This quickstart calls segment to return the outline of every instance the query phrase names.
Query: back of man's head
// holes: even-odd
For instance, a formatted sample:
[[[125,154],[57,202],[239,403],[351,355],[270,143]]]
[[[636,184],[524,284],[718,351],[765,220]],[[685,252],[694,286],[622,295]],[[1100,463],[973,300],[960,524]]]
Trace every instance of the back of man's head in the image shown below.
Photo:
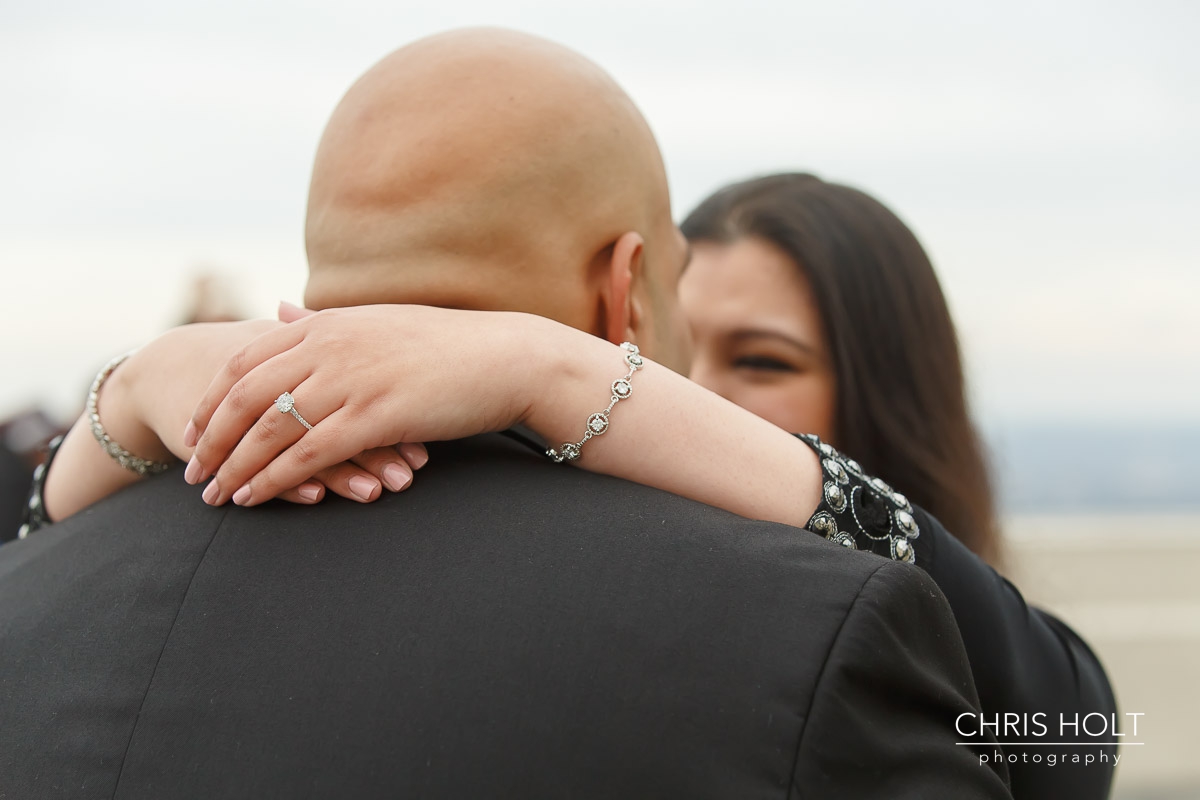
[[[679,365],[674,286],[687,249],[672,221],[664,168],[653,134],[632,101],[604,70],[572,51],[536,37],[498,29],[466,29],[419,40],[386,56],[353,85],[332,115],[318,150],[311,184],[306,235],[310,269],[306,302],[312,309],[380,302],[416,303],[470,309],[527,311],[617,340],[639,333],[651,356]]]

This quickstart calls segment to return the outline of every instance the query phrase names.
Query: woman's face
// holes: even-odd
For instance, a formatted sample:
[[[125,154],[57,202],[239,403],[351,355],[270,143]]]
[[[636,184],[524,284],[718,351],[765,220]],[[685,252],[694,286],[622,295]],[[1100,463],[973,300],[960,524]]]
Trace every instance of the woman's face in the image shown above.
[[[745,237],[730,244],[694,242],[692,259],[680,282],[680,306],[693,334],[692,380],[791,432],[814,433],[831,442],[835,425],[836,382],[821,319],[808,280],[786,254],[766,240]]]

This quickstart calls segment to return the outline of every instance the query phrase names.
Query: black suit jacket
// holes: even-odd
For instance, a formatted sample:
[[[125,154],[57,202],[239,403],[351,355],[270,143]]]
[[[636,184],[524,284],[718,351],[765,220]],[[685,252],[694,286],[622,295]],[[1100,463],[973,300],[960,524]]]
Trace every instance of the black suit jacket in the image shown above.
[[[0,548],[0,798],[594,797],[747,798],[963,798],[1008,796],[1003,779],[955,742],[954,718],[979,709],[962,644],[947,604],[920,570],[840,548],[785,526],[750,521],[644,487],[549,463],[501,436],[433,446],[431,462],[409,491],[365,507],[333,500],[314,507],[208,508],[177,471],[148,480],[30,538]]]

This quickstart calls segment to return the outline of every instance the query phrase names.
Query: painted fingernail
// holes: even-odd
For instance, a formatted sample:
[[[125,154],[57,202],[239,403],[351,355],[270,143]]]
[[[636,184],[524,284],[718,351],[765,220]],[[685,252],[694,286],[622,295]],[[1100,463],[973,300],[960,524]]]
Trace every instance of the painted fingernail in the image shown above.
[[[389,463],[382,470],[382,478],[385,485],[392,491],[396,492],[400,491],[408,485],[412,479],[411,473],[396,463]]]
[[[194,454],[190,459],[185,470],[184,478],[187,483],[191,485],[195,485],[202,480],[202,476],[203,468]]]
[[[408,443],[404,443],[399,446],[402,453],[413,469],[418,469],[425,465],[428,461],[428,454],[421,446]]]
[[[243,505],[251,498],[251,487],[247,484],[238,489],[232,496],[232,500],[235,505]]]
[[[217,482],[215,479],[210,482],[203,492],[202,497],[205,502],[210,505],[214,505],[220,494],[220,490]]]
[[[311,502],[315,502],[319,499],[321,490],[320,486],[313,484],[304,484],[297,488],[298,494],[303,498]]]
[[[193,421],[189,420],[185,429],[183,436],[183,442],[185,447],[194,447],[198,439],[198,435],[196,427]]]
[[[374,481],[361,475],[357,475],[350,478],[348,482],[351,492],[356,496],[365,501],[369,501],[378,484]]]

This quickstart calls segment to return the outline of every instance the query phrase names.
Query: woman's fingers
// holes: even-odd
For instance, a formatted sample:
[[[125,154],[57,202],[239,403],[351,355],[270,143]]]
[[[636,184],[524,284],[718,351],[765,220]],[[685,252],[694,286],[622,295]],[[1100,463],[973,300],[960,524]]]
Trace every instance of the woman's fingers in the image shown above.
[[[354,456],[350,461],[320,470],[300,486],[285,490],[277,495],[278,499],[299,504],[313,504],[321,501],[326,495],[326,489],[346,498],[360,502],[372,502],[382,494],[381,487],[393,492],[403,491],[412,484],[414,470],[427,463],[428,457],[423,444],[375,448]],[[271,499],[263,490],[255,498],[255,504]],[[242,499],[235,490],[232,495],[235,503]],[[223,496],[217,493],[214,497],[214,503]]]
[[[225,403],[230,393],[251,371],[293,348],[303,340],[305,333],[305,326],[301,324],[278,327],[257,337],[230,357],[215,375],[195,409],[184,433],[184,444],[188,447],[193,447],[205,432],[215,412]],[[288,391],[288,387],[283,387],[278,392]]]
[[[325,487],[314,479],[291,489],[285,491],[278,496],[279,499],[295,504],[312,505],[321,501],[326,496]]]
[[[222,504],[232,497],[251,478],[286,449],[301,441],[308,430],[296,415],[300,416],[310,425],[319,425],[333,412],[338,409],[339,401],[330,396],[322,397],[315,381],[310,379],[297,387],[291,411],[282,413],[272,402],[241,436],[233,441],[231,450],[222,457],[203,450],[206,442],[202,439],[185,471],[185,480],[192,482],[205,479],[212,470],[209,465],[218,463],[213,484],[206,491],[204,499],[211,504]],[[321,470],[348,459],[345,454],[311,463],[309,470],[289,483],[274,487],[272,497],[318,474]],[[298,414],[303,406],[307,414]],[[215,424],[209,433],[217,433]]]
[[[380,480],[368,471],[351,462],[343,462],[319,471],[314,477],[327,487],[331,491],[347,499],[364,503],[372,502],[381,496],[383,489]],[[253,505],[271,499],[263,492],[253,498]]]
[[[277,431],[297,439],[304,430],[303,424],[289,412],[284,392],[291,396],[292,409],[312,424],[337,407],[336,402],[321,403],[298,387],[310,376],[299,358],[288,358],[290,352],[273,358],[251,371],[231,386],[207,422],[207,427],[198,438],[184,478],[190,483],[197,483],[215,472],[246,438],[255,438],[259,450],[243,450],[242,456],[258,454],[278,441],[273,435]],[[263,452],[261,461],[254,464],[254,472],[276,454]],[[277,443],[280,449],[289,445],[291,441]],[[304,415],[314,415],[311,421]]]
[[[402,443],[397,446],[398,451],[413,471],[420,469],[429,461],[428,452],[424,444],[418,443]]]
[[[277,310],[277,316],[279,321],[287,323],[293,322],[316,313],[315,311],[297,306],[287,301],[281,301]]]
[[[396,447],[388,446],[366,451],[352,458],[353,462],[379,479],[386,488],[394,492],[402,491],[410,485],[413,479],[412,468]]]
[[[267,428],[259,432],[257,424],[246,436],[222,466],[205,494],[205,502],[218,505],[232,498],[239,505],[257,505],[325,470],[358,455],[363,449],[350,434],[345,422],[348,415],[343,408],[317,423],[312,431],[306,431],[295,420],[291,420],[302,436]],[[328,488],[352,499],[362,499],[363,484],[349,482],[354,473],[340,472],[345,481],[325,483]],[[377,488],[380,482],[360,467],[350,465]]]
[[[372,502],[380,496],[383,488],[396,492],[406,489],[413,480],[413,469],[396,447],[382,447],[363,452],[346,462],[321,470],[299,486],[285,490],[277,495],[278,499],[299,504],[315,504],[325,497],[326,489],[349,499],[361,502]],[[260,491],[255,499],[256,504],[270,499],[264,491]],[[242,499],[235,490],[233,496],[235,504]],[[424,446],[418,446],[421,452]]]

